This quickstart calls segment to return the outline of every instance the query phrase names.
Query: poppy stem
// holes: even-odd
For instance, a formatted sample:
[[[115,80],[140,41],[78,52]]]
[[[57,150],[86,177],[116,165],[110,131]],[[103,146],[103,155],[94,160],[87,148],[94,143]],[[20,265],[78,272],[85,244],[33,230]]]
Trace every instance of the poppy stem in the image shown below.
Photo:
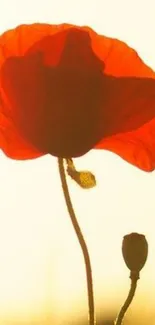
[[[121,325],[126,312],[130,305],[134,297],[137,286],[137,281],[139,277],[131,274],[130,279],[131,277],[131,284],[130,288],[129,293],[125,302],[120,311],[115,323],[115,325]]]
[[[75,214],[73,206],[71,200],[67,183],[65,171],[64,166],[64,162],[63,158],[58,158],[59,171],[61,180],[62,187],[66,203],[67,208],[70,216],[71,221],[78,239],[79,243],[81,247],[84,259],[86,271],[87,283],[88,296],[89,314],[89,325],[95,325],[96,323],[95,319],[94,302],[93,286],[92,273],[90,259],[87,246],[82,233]]]

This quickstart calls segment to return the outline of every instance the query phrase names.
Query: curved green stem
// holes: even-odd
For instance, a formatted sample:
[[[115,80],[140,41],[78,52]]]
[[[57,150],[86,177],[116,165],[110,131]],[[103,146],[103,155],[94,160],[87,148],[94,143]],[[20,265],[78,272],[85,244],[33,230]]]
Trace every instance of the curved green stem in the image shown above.
[[[85,241],[79,225],[74,211],[70,196],[66,179],[65,171],[64,166],[64,162],[63,158],[58,158],[59,171],[64,195],[67,207],[70,217],[73,226],[83,253],[84,260],[86,269],[87,285],[88,295],[89,315],[89,325],[95,325],[95,320],[94,303],[93,284],[92,277],[92,273],[90,259],[86,243]]]
[[[125,314],[131,303],[135,294],[136,289],[137,285],[137,282],[138,278],[134,277],[131,280],[131,284],[129,293],[127,298],[119,313],[119,314],[115,323],[115,325],[121,325]]]

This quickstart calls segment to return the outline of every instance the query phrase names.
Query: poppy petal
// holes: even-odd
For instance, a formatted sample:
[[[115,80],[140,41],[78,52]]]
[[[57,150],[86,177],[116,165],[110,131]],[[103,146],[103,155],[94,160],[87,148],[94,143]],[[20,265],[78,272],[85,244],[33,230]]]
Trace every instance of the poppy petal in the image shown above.
[[[31,143],[29,143],[22,137],[20,135],[13,122],[12,123],[10,118],[9,120],[1,111],[0,116],[0,146],[7,156],[14,159],[20,160],[27,159],[31,159],[39,157],[43,154],[39,153],[36,148],[31,145]],[[1,105],[0,108],[1,110]]]
[[[128,132],[121,134],[116,135],[102,140],[101,142],[96,145],[96,149],[102,149],[110,151],[118,155],[126,161],[144,171],[149,172],[153,171],[155,168],[155,119],[153,119],[142,127],[132,132]]]
[[[98,125],[98,119],[103,80],[102,69],[103,63],[95,55],[91,47],[91,40],[88,32],[82,29],[69,26],[63,25],[58,28],[47,25],[47,31],[45,35],[37,31],[36,25],[31,27],[36,34],[36,41],[31,44],[28,36],[30,32],[29,26],[23,42],[28,46],[23,46],[19,38],[18,41],[21,45],[19,53],[16,45],[12,48],[11,48],[7,57],[2,65],[0,73],[1,85],[3,96],[3,105],[7,108],[8,118],[12,118],[19,133],[41,153],[64,157],[72,157],[81,156],[93,148],[100,138],[97,131]],[[49,36],[49,30],[54,29],[54,33]],[[21,32],[22,41],[24,36]],[[17,32],[19,36],[20,27]],[[26,29],[27,26],[21,28]]]
[[[122,42],[117,40],[111,40],[107,40],[111,43],[105,63],[105,70],[107,74],[104,81],[106,95],[104,99],[104,104],[102,108],[101,121],[99,129],[104,128],[104,135],[102,139],[95,147],[97,149],[104,149],[109,150],[117,154],[124,159],[135,166],[145,171],[151,171],[155,169],[155,102],[155,72],[143,62],[135,51]]]

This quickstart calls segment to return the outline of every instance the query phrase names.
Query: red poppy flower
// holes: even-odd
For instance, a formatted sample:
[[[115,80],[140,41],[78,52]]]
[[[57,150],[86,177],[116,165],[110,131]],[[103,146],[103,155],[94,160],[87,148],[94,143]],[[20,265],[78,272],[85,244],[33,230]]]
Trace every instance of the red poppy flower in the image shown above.
[[[144,64],[135,51],[119,40],[109,38],[99,35],[87,27],[81,27],[65,24],[59,25],[33,24],[31,25],[22,25],[12,30],[6,32],[0,36],[0,147],[8,156],[14,159],[32,159],[48,153],[57,156],[66,158],[73,157],[78,157],[86,153],[92,148],[110,150],[119,155],[127,161],[144,170],[150,171],[155,168],[155,74],[149,67]]]

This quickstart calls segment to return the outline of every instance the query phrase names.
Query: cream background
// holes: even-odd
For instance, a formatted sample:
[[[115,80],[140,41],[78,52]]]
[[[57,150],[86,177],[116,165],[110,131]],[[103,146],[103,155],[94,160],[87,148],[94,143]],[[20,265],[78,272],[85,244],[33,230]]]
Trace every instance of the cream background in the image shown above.
[[[82,255],[68,217],[61,189],[56,158],[48,156],[32,161],[19,162],[8,159],[2,152],[0,158],[0,325],[36,324],[49,325],[73,324],[79,318],[87,318],[87,304],[85,274]],[[91,151],[86,155],[76,160],[77,167],[90,170],[95,173],[98,183],[96,188],[87,192],[80,189],[73,183],[69,181],[70,188],[80,224],[87,241],[92,261],[96,304],[98,317],[107,310],[117,312],[126,295],[129,285],[129,273],[124,264],[121,254],[121,242],[124,235],[133,231],[145,234],[149,244],[149,257],[146,265],[141,274],[136,297],[126,319],[130,321],[130,317],[138,317],[139,310],[143,312],[140,322],[136,319],[135,324],[149,323],[149,325],[155,324],[155,315],[154,311],[155,297],[155,202],[154,194],[155,182],[155,173],[147,174],[128,164],[112,153],[102,151]],[[87,0],[54,0],[5,0],[0,3],[0,33],[22,23],[42,22],[55,23],[67,22],[82,25],[89,25],[98,32],[107,36],[119,38],[135,48],[146,63],[155,69],[155,0]]]

